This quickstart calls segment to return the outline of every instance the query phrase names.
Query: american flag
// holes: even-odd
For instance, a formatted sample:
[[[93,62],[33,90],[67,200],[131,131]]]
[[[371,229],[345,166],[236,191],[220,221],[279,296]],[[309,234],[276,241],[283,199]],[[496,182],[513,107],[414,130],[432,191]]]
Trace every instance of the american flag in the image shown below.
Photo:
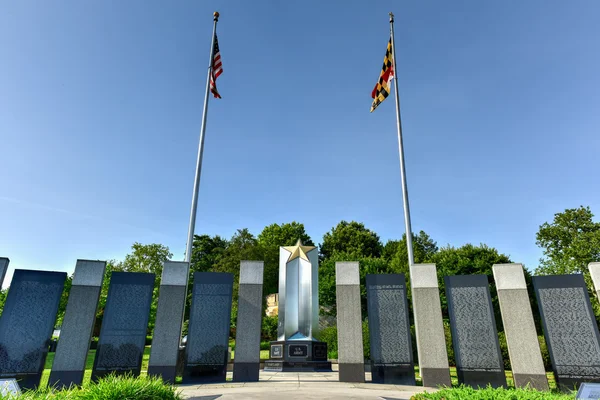
[[[220,94],[219,94],[216,86],[216,82],[217,78],[221,75],[223,71],[222,66],[221,57],[218,44],[218,40],[215,34],[212,65],[212,70],[210,82],[210,90],[213,94],[215,98],[221,98]]]

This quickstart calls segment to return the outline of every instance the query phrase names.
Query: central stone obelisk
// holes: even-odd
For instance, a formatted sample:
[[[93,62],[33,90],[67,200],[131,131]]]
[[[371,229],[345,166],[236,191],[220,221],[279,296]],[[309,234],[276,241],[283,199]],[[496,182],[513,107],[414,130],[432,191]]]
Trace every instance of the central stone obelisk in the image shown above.
[[[270,358],[265,365],[265,370],[276,371],[304,371],[331,370],[331,363],[327,361],[327,343],[317,341],[315,337],[318,333],[319,321],[318,280],[318,253],[315,246],[303,246],[299,239],[295,246],[280,247],[278,326],[278,340],[271,343]]]

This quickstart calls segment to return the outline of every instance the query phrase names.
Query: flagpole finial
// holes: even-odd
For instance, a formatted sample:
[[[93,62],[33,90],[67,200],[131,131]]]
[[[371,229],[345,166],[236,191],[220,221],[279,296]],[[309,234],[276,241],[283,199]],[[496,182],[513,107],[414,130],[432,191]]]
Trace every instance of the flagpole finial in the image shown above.
[[[220,16],[219,12],[215,11],[213,15],[214,15],[214,21],[218,21],[219,16]]]
[[[391,12],[389,12],[390,22],[393,23],[394,21],[394,14]]]

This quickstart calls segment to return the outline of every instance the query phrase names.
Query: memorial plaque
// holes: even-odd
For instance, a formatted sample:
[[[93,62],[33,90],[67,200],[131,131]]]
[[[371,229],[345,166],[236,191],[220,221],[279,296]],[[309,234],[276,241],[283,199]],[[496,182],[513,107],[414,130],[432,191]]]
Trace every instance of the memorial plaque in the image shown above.
[[[271,345],[270,359],[271,358],[283,358],[283,345],[281,344],[277,345]]]
[[[416,385],[411,339],[405,279],[404,274],[367,274],[366,280],[369,331],[370,343],[372,381],[377,383],[411,385]]]
[[[492,304],[489,290],[488,279],[486,275],[465,275],[461,276],[445,276],[446,292],[456,364],[457,373],[459,382],[473,387],[485,387],[489,384],[493,387],[506,387],[506,381]]]
[[[326,344],[323,344],[317,343],[313,345],[313,360],[316,360],[327,361],[327,348]]]
[[[577,400],[596,400],[600,399],[600,383],[589,383],[583,382],[580,386],[575,398]]]
[[[288,356],[291,357],[306,357],[308,354],[308,346],[306,345],[294,345],[290,344],[288,348],[288,352],[289,352]]]
[[[22,388],[29,389],[37,387],[42,374],[55,322],[59,304],[67,274],[60,272],[52,272],[24,270],[16,269],[13,277],[0,321],[0,378],[16,378]]]
[[[22,394],[16,379],[0,379],[0,395],[4,397],[13,396],[17,397]]]
[[[533,283],[543,324],[545,338],[558,386],[563,390],[572,390],[577,387],[583,382],[600,382],[600,337],[583,276],[579,274],[573,275],[562,275],[533,277]]]
[[[227,357],[231,312],[233,280],[233,275],[229,273],[197,272],[194,275],[194,281],[186,350],[186,365],[184,371],[183,382],[224,382],[226,378]]]
[[[154,286],[155,275],[151,273],[113,272],[110,279],[110,284],[95,359],[92,374],[92,380],[96,381],[103,376],[114,372],[119,375],[130,373],[134,376],[138,376],[140,372],[148,325],[148,321]]]

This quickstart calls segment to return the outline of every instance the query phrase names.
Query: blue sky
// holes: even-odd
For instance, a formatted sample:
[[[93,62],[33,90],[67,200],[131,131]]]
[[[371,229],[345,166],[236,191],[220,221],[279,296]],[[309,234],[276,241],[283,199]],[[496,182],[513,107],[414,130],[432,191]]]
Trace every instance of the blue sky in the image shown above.
[[[301,221],[316,242],[341,219],[362,221],[384,239],[399,238],[404,230],[393,98],[389,99],[370,115],[370,93],[378,77],[388,38],[388,11],[396,13],[396,44],[409,191],[414,231],[424,230],[440,244],[487,243],[534,269],[541,254],[534,241],[538,226],[566,208],[588,205],[600,215],[599,155],[600,145],[600,54],[598,50],[600,3],[592,0],[506,2],[360,1],[269,2],[265,1],[165,1],[122,1],[17,1],[3,2],[0,12],[0,255],[11,258],[11,268],[73,270],[76,259],[122,259],[133,242],[168,244],[177,260],[182,259],[185,246],[212,25],[212,11],[221,12],[218,33],[224,71],[217,84],[224,99],[210,102],[196,233],[230,235],[243,226],[257,234],[267,223]]]

